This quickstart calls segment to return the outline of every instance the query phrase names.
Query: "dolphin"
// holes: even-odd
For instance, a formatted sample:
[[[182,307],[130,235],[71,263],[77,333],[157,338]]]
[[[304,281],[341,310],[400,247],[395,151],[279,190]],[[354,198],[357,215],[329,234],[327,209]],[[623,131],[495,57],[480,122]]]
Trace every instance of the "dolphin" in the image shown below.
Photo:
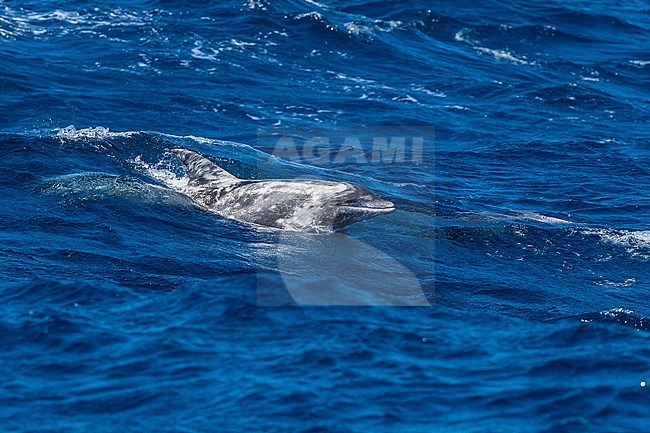
[[[180,191],[203,208],[227,218],[263,226],[298,231],[314,231],[335,230],[353,223],[391,212],[395,209],[394,203],[379,198],[363,187],[347,182],[338,182],[319,180],[277,179],[247,180],[238,178],[198,153],[185,149],[177,148],[171,150],[187,168],[189,183]]]

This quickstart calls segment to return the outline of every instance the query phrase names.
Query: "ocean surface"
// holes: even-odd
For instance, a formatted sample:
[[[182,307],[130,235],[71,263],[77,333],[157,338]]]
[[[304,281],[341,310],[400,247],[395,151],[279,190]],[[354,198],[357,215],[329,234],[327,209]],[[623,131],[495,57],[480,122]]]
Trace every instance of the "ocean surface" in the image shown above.
[[[0,431],[14,432],[645,432],[650,422],[650,298],[650,5],[644,1],[364,1],[312,0],[166,1],[4,1],[0,1],[0,374]],[[395,203],[397,211],[329,233],[279,231],[246,224],[206,212],[177,191],[188,179],[170,148],[194,149],[243,178],[320,178],[354,182]],[[435,133],[435,146],[425,145],[420,159],[377,163],[355,159],[320,163],[279,157],[260,131],[304,134],[313,127],[330,134],[336,151],[341,135],[378,129]]]

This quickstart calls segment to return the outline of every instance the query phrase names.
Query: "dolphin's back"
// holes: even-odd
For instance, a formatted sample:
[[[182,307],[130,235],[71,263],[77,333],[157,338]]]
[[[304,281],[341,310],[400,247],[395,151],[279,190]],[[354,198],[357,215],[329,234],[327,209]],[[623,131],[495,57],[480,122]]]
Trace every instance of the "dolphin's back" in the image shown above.
[[[226,194],[220,191],[208,197],[201,197],[212,211],[229,218],[261,225],[279,228],[298,228],[331,226],[336,218],[336,210],[337,198],[353,189],[351,184],[317,180],[295,180],[270,179],[253,181],[245,180],[226,188]]]

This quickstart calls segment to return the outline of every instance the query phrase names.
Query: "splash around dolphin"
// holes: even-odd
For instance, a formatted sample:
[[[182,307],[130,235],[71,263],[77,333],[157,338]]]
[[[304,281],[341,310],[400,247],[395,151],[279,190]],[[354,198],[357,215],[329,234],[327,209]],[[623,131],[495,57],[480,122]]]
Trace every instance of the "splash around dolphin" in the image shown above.
[[[353,223],[391,212],[395,209],[394,203],[379,198],[363,187],[347,182],[338,182],[318,180],[278,179],[254,180],[239,179],[203,156],[190,150],[178,148],[171,150],[188,169],[189,183],[180,191],[202,207],[224,217],[240,221],[274,228],[298,231],[325,231],[339,229]]]

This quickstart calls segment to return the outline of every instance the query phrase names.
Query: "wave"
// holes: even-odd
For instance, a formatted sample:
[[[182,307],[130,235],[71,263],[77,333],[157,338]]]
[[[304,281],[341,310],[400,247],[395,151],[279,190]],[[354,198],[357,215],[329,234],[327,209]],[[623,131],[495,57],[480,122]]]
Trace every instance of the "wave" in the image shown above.
[[[129,200],[140,203],[175,205],[189,206],[190,202],[182,196],[174,193],[168,188],[144,182],[140,179],[127,176],[122,176],[106,173],[83,172],[57,176],[41,181],[37,189],[42,194],[61,196],[64,204],[79,204],[84,202],[105,200],[116,198]]]

